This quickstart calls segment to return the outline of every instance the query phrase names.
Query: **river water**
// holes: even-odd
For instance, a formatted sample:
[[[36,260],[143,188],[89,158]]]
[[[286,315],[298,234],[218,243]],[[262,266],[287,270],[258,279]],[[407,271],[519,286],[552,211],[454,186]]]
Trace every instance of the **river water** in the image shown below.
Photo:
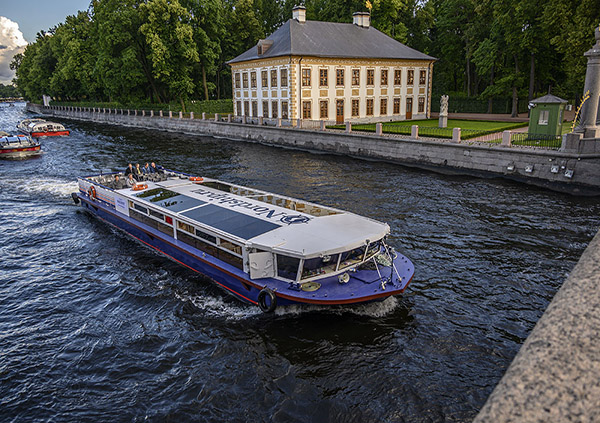
[[[0,162],[0,422],[62,421],[333,422],[469,422],[475,416],[600,225],[600,203],[596,199],[572,197],[501,180],[453,177],[387,164],[283,149],[226,140],[64,121],[72,131],[71,137],[42,140],[43,155],[34,159]],[[76,177],[106,169],[124,169],[128,162],[154,161],[165,166],[338,207],[390,223],[392,245],[415,262],[416,276],[404,295],[376,304],[323,310],[315,307],[282,308],[268,315],[227,295],[206,279],[153,252],[73,205],[69,194],[77,190]],[[15,107],[0,106],[0,130],[12,131],[19,120],[31,115],[19,104]]]

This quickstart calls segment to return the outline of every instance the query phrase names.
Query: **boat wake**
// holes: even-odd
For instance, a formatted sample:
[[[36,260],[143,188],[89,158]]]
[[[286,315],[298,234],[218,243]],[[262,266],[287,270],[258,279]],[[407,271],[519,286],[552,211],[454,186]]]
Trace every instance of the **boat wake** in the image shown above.
[[[54,197],[71,200],[70,194],[78,191],[78,185],[76,181],[68,181],[56,179],[49,179],[37,178],[34,180],[29,179],[3,178],[0,181],[0,188],[8,190],[15,189],[20,193],[24,193],[36,196],[42,194],[49,194]]]

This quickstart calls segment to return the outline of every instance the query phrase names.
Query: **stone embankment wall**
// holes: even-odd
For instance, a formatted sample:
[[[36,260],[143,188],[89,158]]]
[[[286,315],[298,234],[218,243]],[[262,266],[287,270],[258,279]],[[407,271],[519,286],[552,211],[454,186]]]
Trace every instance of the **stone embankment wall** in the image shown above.
[[[345,155],[360,158],[381,160],[428,169],[444,173],[468,174],[487,177],[502,177],[559,191],[582,195],[600,195],[600,154],[594,152],[585,154],[523,147],[507,147],[494,144],[487,145],[442,140],[404,139],[366,134],[311,130],[225,122],[210,120],[152,116],[147,113],[110,110],[95,112],[79,108],[45,107],[29,103],[27,109],[33,112],[56,117],[164,131],[171,131],[197,135],[206,135],[283,147]]]

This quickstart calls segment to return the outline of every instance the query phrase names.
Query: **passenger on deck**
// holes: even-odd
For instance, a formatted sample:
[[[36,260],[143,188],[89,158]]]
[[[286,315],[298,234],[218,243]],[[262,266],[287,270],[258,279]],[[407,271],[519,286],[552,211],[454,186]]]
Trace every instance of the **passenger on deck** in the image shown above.
[[[117,190],[125,188],[125,181],[121,179],[119,174],[116,174],[114,178],[113,185],[113,189]]]
[[[143,174],[139,164],[138,162],[135,167],[133,172],[134,176],[137,181],[142,181],[143,179]]]
[[[127,168],[126,169],[124,174],[126,177],[130,174],[132,174],[134,170],[133,169],[132,163],[129,163]]]
[[[137,182],[135,178],[134,180],[133,173],[129,173],[126,180],[126,186],[130,188],[134,186]]]
[[[153,163],[152,161],[151,166],[152,173],[162,173],[162,171],[158,168],[154,162]]]
[[[148,162],[146,162],[142,170],[142,171],[144,174],[148,174],[153,173],[151,170],[151,169]]]

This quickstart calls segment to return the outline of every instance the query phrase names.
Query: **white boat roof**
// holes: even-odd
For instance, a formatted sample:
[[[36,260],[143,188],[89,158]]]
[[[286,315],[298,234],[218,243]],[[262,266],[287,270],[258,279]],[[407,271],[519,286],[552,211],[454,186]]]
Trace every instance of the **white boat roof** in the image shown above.
[[[368,242],[378,240],[389,233],[389,225],[348,212],[258,190],[207,178],[201,183],[195,183],[187,179],[171,178],[161,182],[146,182],[149,188],[142,191],[134,191],[128,188],[116,191],[120,194],[158,209],[162,209],[182,221],[238,241],[252,248],[282,253],[293,256],[308,258],[338,253],[362,246]],[[233,192],[227,192],[216,187],[220,185]]]

